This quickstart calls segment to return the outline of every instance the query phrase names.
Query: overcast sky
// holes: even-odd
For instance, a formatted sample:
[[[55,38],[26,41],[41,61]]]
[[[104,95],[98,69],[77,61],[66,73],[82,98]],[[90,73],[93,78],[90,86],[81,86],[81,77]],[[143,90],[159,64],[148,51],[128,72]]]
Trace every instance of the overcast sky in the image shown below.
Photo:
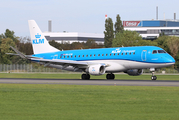
[[[0,7],[0,34],[5,32],[6,28],[14,31],[16,36],[24,37],[26,36],[30,36],[29,31],[28,24],[28,20],[33,19],[35,20],[43,32],[48,30],[48,20],[52,20],[52,31],[55,32],[63,32],[61,31],[88,33],[103,33],[104,29],[105,19],[105,14],[112,18],[113,22],[117,21],[116,20],[116,15],[119,14],[122,20],[147,20],[156,19],[156,6],[158,6],[159,15],[159,19],[163,20],[165,12],[165,19],[173,19],[174,13],[176,13],[178,20],[179,8],[179,0],[1,0]]]

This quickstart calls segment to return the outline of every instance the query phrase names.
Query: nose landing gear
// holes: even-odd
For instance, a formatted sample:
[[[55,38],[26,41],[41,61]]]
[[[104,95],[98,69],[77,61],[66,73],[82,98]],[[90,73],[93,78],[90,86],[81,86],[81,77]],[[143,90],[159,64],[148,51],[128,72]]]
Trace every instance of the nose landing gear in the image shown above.
[[[158,77],[154,76],[155,68],[150,68],[150,70],[152,73],[151,80],[156,80],[157,78]]]
[[[157,78],[157,77],[153,75],[155,73],[153,72],[152,71],[152,75],[151,78],[152,80],[156,80]]]

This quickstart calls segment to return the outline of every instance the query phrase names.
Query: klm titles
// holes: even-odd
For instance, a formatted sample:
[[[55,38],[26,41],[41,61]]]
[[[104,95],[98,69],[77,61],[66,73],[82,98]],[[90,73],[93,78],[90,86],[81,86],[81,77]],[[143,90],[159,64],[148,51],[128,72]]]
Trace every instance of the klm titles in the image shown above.
[[[44,39],[33,39],[32,42],[34,44],[44,44]]]

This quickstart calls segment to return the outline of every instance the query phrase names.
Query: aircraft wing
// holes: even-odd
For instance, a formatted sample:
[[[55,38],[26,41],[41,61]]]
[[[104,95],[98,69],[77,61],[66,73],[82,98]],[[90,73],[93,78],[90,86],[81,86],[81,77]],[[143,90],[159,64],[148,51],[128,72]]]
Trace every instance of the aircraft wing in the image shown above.
[[[107,67],[107,66],[109,66],[104,63],[89,62],[77,61],[69,60],[65,60],[51,59],[53,60],[49,59],[43,59],[31,58],[31,61],[38,62],[43,62],[47,64],[49,63],[53,64],[57,64],[61,65],[66,64],[73,66],[79,65],[86,66],[96,64],[101,64]]]

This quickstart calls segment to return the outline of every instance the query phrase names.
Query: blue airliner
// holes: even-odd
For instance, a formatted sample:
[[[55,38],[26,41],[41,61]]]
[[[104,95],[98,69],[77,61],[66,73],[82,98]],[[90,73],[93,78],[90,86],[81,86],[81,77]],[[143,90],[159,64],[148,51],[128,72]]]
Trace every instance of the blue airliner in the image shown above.
[[[175,61],[172,56],[171,56],[165,51],[162,48],[153,46],[147,46],[127,47],[107,48],[93,49],[75,50],[71,50],[61,51],[51,46],[46,39],[38,26],[34,20],[29,20],[29,27],[31,36],[31,40],[34,54],[32,55],[25,55],[20,52],[14,48],[12,47],[11,47],[20,57],[25,58],[43,65],[56,68],[70,71],[83,72],[82,76],[80,77],[83,79],[90,79],[90,75],[102,75],[106,73],[107,73],[106,78],[109,79],[114,79],[115,77],[116,76],[112,73],[123,72],[129,74],[127,75],[137,76],[142,74],[143,73],[143,69],[148,69],[152,72],[152,76],[151,79],[156,81],[157,77],[153,75],[153,72],[158,68],[167,67],[172,65],[175,64]]]

